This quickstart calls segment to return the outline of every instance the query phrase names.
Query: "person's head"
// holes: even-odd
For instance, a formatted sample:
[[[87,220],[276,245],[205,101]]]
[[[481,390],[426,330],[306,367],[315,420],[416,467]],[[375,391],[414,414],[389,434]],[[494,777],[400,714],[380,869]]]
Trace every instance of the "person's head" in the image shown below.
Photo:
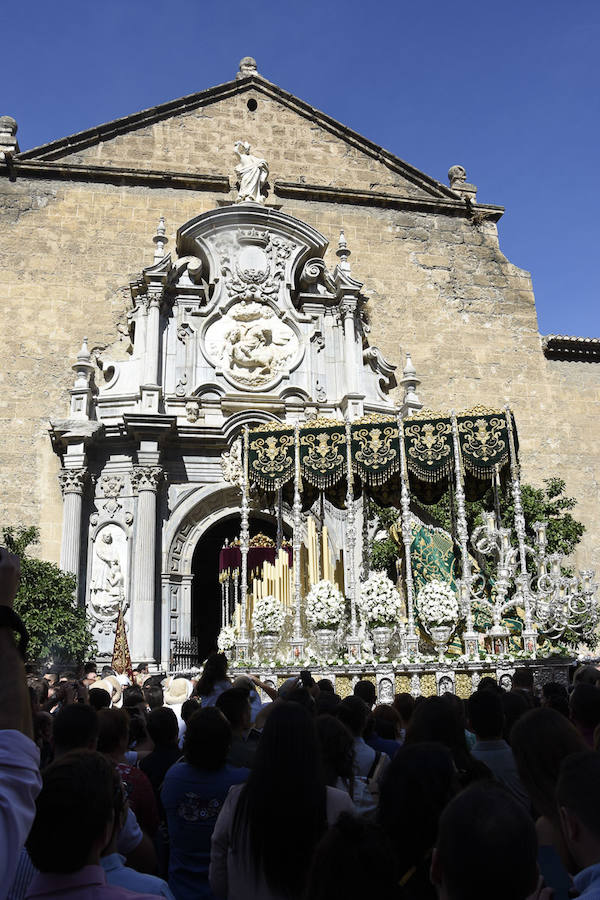
[[[181,718],[186,725],[186,727],[191,718],[200,708],[200,703],[199,698],[195,696],[191,696],[181,705]]]
[[[335,715],[337,707],[341,701],[340,695],[326,691],[321,691],[315,700],[315,711],[317,716],[322,715]]]
[[[99,687],[95,687],[89,691],[89,705],[97,711],[101,709],[109,708],[111,704],[111,694],[105,689]]]
[[[542,698],[541,702],[542,706],[546,706],[555,709],[569,719],[569,698],[567,690],[565,686],[557,682],[547,682],[543,685],[542,692]]]
[[[454,708],[445,702],[442,697],[429,697],[416,705],[407,733],[407,743],[419,743],[425,741],[438,741],[453,750],[455,747],[466,748],[464,730]]]
[[[123,693],[123,708],[132,710],[133,708],[145,713],[146,704],[142,689],[138,685],[133,685],[124,688]]]
[[[217,708],[223,713],[229,722],[233,733],[240,734],[250,728],[251,720],[251,713],[248,690],[238,687],[234,687],[229,690],[224,692],[217,698],[216,703]]]
[[[536,831],[532,818],[518,802],[501,786],[493,783],[471,785],[451,801],[441,817],[431,868],[432,880],[436,886],[440,900],[479,900],[483,896],[488,900],[524,900],[535,891],[538,879]]]
[[[320,691],[332,694],[335,694],[334,686],[331,680],[327,678],[323,678],[316,682]]]
[[[98,750],[102,753],[116,757],[122,755],[126,752],[129,741],[130,718],[125,710],[113,708],[100,710],[98,714],[99,731],[98,738]]]
[[[502,700],[498,693],[491,691],[480,691],[471,695],[467,703],[469,728],[479,740],[497,740],[502,738],[504,719]]]
[[[87,865],[98,865],[100,855],[111,839],[114,825],[116,791],[121,789],[120,779],[113,765],[98,752],[80,750],[66,754],[47,767],[42,774],[42,789],[36,801],[36,815],[26,845],[34,866],[43,873],[74,873]],[[49,835],[68,835],[68,839],[58,840],[49,839]]]
[[[203,770],[216,771],[224,766],[231,744],[232,735],[231,726],[221,711],[213,707],[199,708],[189,721],[185,733],[183,751],[185,759],[190,765]]]
[[[330,786],[335,787],[339,778],[352,784],[353,776],[354,752],[354,741],[353,736],[346,726],[333,715],[319,715],[316,720],[317,733],[323,761],[326,783]]]
[[[381,900],[392,900],[398,896],[396,867],[393,853],[385,836],[377,826],[358,817],[343,813],[332,828],[327,831],[317,846],[308,878],[307,896],[312,900],[330,900],[343,897],[347,900],[363,900],[369,896]]]
[[[116,674],[115,670],[112,667],[108,666],[104,666],[101,671],[101,679],[105,679],[110,676],[115,676]]]
[[[191,682],[185,678],[180,676],[176,676],[167,684],[164,696],[165,705],[172,706],[181,706],[186,700],[190,698],[193,688]]]
[[[336,709],[336,715],[340,720],[350,731],[354,737],[361,737],[364,732],[370,712],[370,707],[359,697],[355,695],[344,698],[338,705]]]
[[[353,694],[361,699],[370,709],[375,705],[377,697],[375,685],[370,681],[365,679],[361,679],[354,684]]]
[[[227,675],[228,661],[225,653],[214,653],[209,655],[204,665],[203,671],[196,687],[196,691],[199,696],[206,696],[211,693],[216,683],[225,679]]]
[[[533,694],[534,688],[534,673],[532,668],[523,666],[515,669],[512,681],[512,689],[526,691]]]
[[[503,691],[496,680],[490,676],[484,676],[480,681],[476,691],[492,690],[490,691],[498,692]]]
[[[585,683],[597,686],[600,681],[600,670],[591,665],[580,666],[575,673],[573,681],[575,685],[582,683]]]
[[[286,701],[294,702],[304,707],[308,711],[310,715],[315,715],[316,709],[315,701],[312,695],[306,687],[298,686],[286,695]]]
[[[61,708],[54,718],[53,730],[56,758],[72,750],[81,749],[95,750],[99,731],[98,715],[95,709],[86,704],[70,704]]]
[[[424,743],[401,747],[387,769],[381,785],[377,820],[391,841],[399,866],[399,877],[403,876],[414,866],[419,864],[433,847],[441,813],[459,788],[452,756],[448,749],[437,743]]]
[[[530,696],[524,692],[520,691],[504,691],[499,695],[501,700],[504,716],[504,722],[503,737],[509,744],[511,741],[511,734],[514,724],[528,711],[532,708],[532,700]]]
[[[165,747],[177,744],[179,728],[177,718],[174,712],[171,708],[161,706],[151,711],[148,716],[147,721],[147,731],[156,748]]]
[[[397,711],[392,705],[384,704],[379,704],[372,710],[372,717],[375,731],[382,739],[397,740],[401,737],[402,721]]]
[[[592,733],[600,721],[600,689],[589,683],[581,682],[576,685],[570,696],[569,703],[571,721],[580,732],[585,735]]]
[[[565,758],[562,763],[557,784],[556,795],[562,831],[568,849],[577,870],[581,869],[600,862],[600,755],[593,751],[584,751]]]
[[[253,766],[237,806],[233,832],[234,843],[248,841],[249,856],[257,870],[264,872],[267,884],[273,892],[293,896],[302,896],[307,873],[307,863],[326,826],[326,786],[314,719],[306,709],[296,702],[278,701],[273,704],[258,744]]]
[[[45,703],[48,698],[48,690],[49,686],[47,681],[43,678],[31,675],[27,677],[27,684],[33,696],[36,708]]]
[[[144,698],[149,709],[152,710],[162,707],[164,704],[164,693],[161,685],[153,684],[148,686],[144,686],[143,692],[144,694]]]
[[[395,695],[393,705],[399,714],[402,721],[402,727],[406,729],[412,716],[415,706],[415,701],[410,693],[403,692]]]
[[[569,755],[586,749],[584,741],[571,723],[555,710],[548,708],[531,709],[514,724],[511,734],[511,744],[519,775],[538,815],[544,815],[557,823],[557,811],[555,801],[555,789],[562,760]]]
[[[139,675],[141,675],[148,674],[149,670],[149,668],[148,663],[141,663],[136,667],[135,672]]]
[[[91,662],[86,664],[83,668],[83,673],[82,680],[84,685],[88,687],[95,682],[98,678],[96,667],[95,663]]]
[[[233,688],[239,688],[244,689],[249,695],[256,690],[256,685],[248,675],[243,674],[236,677],[233,682]]]

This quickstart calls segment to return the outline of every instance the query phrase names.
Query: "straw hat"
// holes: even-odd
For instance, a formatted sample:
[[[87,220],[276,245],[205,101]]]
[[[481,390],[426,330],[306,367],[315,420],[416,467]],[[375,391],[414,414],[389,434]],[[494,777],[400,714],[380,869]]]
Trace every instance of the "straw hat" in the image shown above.
[[[174,678],[167,686],[164,696],[164,704],[171,706],[181,704],[190,697],[193,688],[191,682],[184,678]]]
[[[103,679],[97,679],[94,683],[90,685],[89,690],[102,689],[106,691],[111,697],[114,691],[114,685],[107,680]]]

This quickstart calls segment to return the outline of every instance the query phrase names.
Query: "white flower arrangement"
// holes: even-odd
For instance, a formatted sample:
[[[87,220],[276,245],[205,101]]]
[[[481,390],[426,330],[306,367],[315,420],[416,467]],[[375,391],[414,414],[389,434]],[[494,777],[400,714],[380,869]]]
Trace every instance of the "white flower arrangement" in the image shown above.
[[[394,626],[399,623],[402,613],[402,603],[400,595],[392,582],[383,571],[371,573],[367,579],[361,586],[357,605],[364,621],[369,627]]]
[[[285,610],[281,603],[272,595],[267,595],[255,601],[252,617],[252,621],[255,632],[259,635],[270,634],[278,634],[281,630],[284,624],[285,618]]]
[[[455,625],[459,618],[459,607],[456,594],[447,582],[434,579],[428,582],[419,590],[416,601],[418,615],[424,627],[434,627],[444,625]]]
[[[305,612],[307,621],[315,629],[330,629],[335,630],[340,624],[344,616],[345,606],[344,598],[336,586],[327,580],[322,580],[313,585],[306,598],[305,605]]]
[[[227,625],[222,627],[217,639],[217,648],[219,652],[225,652],[234,648],[237,637],[237,629],[231,625]]]

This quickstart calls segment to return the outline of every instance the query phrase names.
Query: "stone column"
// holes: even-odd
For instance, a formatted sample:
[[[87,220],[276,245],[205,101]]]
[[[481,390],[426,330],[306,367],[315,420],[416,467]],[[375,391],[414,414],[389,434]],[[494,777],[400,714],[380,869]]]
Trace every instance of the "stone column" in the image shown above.
[[[87,468],[79,468],[75,469],[62,469],[58,477],[64,500],[63,513],[63,524],[60,563],[60,568],[67,572],[71,572],[78,578],[79,574],[81,539],[82,499],[87,473]]]
[[[152,292],[148,295],[147,308],[146,337],[145,352],[144,375],[144,385],[158,385],[158,377],[159,342],[160,320],[160,295]]]
[[[341,305],[341,313],[343,318],[344,340],[344,358],[346,377],[346,393],[356,393],[357,371],[355,324],[356,301],[345,299]]]
[[[132,643],[131,650],[133,661],[138,662],[154,662],[154,632],[156,577],[156,555],[157,491],[164,472],[160,466],[135,466],[132,475],[132,484],[134,492],[137,496],[136,540],[134,550],[132,609]]]

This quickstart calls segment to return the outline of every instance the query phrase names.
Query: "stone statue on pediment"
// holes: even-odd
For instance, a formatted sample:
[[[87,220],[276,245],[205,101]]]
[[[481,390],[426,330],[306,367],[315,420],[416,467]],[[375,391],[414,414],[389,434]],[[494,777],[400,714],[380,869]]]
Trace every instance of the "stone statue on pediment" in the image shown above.
[[[236,141],[234,145],[235,152],[239,155],[240,161],[235,170],[239,178],[239,189],[237,201],[242,202],[264,203],[264,197],[262,192],[268,176],[269,168],[266,160],[250,154],[250,144],[244,141]]]

